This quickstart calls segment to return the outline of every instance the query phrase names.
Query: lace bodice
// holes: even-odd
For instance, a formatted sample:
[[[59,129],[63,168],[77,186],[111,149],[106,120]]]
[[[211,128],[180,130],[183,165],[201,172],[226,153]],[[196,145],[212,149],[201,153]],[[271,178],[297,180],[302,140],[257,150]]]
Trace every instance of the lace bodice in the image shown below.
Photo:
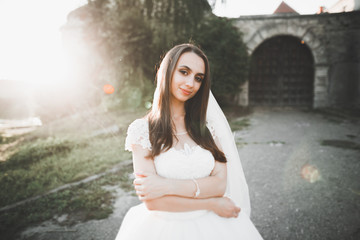
[[[211,152],[197,145],[191,146],[187,143],[184,143],[183,149],[177,149],[173,147],[167,151],[155,157],[154,162],[157,173],[161,176],[168,178],[179,179],[200,178],[209,176],[215,165],[215,161]],[[145,149],[151,150],[151,144],[149,138],[149,134],[148,123],[146,119],[138,119],[131,123],[128,129],[125,145],[126,150],[132,151],[132,145],[137,144],[141,146]],[[214,138],[215,136],[213,129],[208,123],[208,127]]]

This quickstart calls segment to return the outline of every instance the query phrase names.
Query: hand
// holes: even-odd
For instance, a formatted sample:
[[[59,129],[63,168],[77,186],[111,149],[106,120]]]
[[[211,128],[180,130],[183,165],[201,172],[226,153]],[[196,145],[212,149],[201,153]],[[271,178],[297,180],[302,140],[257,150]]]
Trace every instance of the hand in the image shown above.
[[[214,205],[212,209],[211,210],[221,217],[230,218],[232,217],[237,218],[239,213],[241,209],[235,205],[235,203],[229,198],[225,197],[221,197],[219,198],[214,198]]]
[[[136,193],[141,201],[154,199],[157,198],[161,197],[167,194],[168,192],[168,184],[167,179],[161,177],[154,173],[148,173],[142,172],[140,173],[135,173],[135,177],[136,177],[133,182]]]

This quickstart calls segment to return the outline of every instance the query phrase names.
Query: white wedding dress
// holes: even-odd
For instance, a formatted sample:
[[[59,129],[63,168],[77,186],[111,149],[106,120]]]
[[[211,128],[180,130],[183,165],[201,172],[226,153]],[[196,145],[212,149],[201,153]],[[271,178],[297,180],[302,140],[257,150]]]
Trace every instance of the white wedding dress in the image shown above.
[[[143,203],[130,209],[125,216],[116,239],[117,240],[215,240],[224,239],[228,240],[251,239],[263,239],[245,212],[241,212],[237,218],[224,218],[217,215],[213,211],[202,210],[183,212],[149,211]],[[202,178],[210,175],[215,165],[215,161],[211,153],[197,145],[184,143],[183,149],[178,149],[174,147],[167,151],[155,157],[154,162],[157,174],[165,178],[182,179]],[[140,145],[144,148],[151,149],[149,138],[148,122],[144,119],[137,119],[129,126],[128,133],[126,140],[125,148],[131,151],[131,147],[134,143]],[[213,136],[216,133],[212,132]]]

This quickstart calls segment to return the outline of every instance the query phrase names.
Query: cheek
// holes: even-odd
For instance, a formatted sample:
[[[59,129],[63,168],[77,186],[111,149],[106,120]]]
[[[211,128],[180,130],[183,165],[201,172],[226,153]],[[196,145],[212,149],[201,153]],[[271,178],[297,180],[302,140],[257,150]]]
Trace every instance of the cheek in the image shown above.
[[[201,83],[196,83],[195,87],[197,88],[195,88],[196,94],[198,92],[201,86]]]
[[[175,88],[174,89],[178,87],[180,80],[179,76],[175,73],[174,74],[172,78],[171,84],[171,88]]]
[[[176,79],[175,75],[174,75],[171,81],[171,85],[170,86],[171,92],[175,91],[177,88],[177,84],[178,86]]]

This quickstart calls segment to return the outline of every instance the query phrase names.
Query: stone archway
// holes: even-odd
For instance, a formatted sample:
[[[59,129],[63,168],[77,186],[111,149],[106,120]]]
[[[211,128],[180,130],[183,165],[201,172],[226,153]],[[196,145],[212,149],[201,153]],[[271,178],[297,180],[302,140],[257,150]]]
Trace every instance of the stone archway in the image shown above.
[[[293,36],[285,35],[279,35],[263,41],[253,52],[251,60],[251,64],[249,80],[249,101],[250,105],[274,106],[290,106],[313,107],[314,68],[314,60],[311,51],[304,41]]]
[[[251,56],[257,47],[267,40],[277,36],[284,35],[292,36],[304,41],[313,56],[314,78],[312,92],[313,96],[312,103],[312,108],[324,107],[328,105],[328,76],[329,66],[327,56],[325,49],[324,39],[317,37],[319,29],[314,23],[308,24],[304,21],[302,21],[303,16],[291,16],[287,17],[273,16],[266,16],[262,17],[256,16],[251,17],[246,17],[238,19],[234,25],[240,29],[244,29],[244,41],[248,48],[248,53]],[[241,86],[241,90],[236,100],[240,106],[249,106],[249,81],[247,81]]]

